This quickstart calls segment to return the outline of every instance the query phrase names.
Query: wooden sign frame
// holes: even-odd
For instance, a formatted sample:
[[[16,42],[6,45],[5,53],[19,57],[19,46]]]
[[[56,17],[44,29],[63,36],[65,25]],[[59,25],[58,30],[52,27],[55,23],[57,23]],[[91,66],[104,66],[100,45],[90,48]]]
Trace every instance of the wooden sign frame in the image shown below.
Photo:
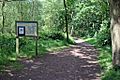
[[[38,22],[36,21],[15,21],[15,25],[16,35],[16,53],[18,57],[19,51],[19,37],[35,37],[35,46],[36,44],[35,51],[37,57],[38,53]],[[36,35],[26,35],[26,27],[30,27],[28,26],[21,25],[19,26],[18,27],[17,23],[27,23],[25,24],[30,23],[36,23]],[[23,31],[20,33],[22,34],[18,34],[21,32],[19,30]],[[21,29],[20,30],[20,28],[21,28]]]
[[[36,21],[16,21],[15,23],[16,29],[16,33],[17,37],[23,37],[21,36],[30,37],[37,37],[38,35],[38,22]],[[26,24],[28,23],[29,24],[35,23],[36,25],[36,35],[27,35],[26,32],[26,27],[27,27],[29,26],[24,26],[25,28],[25,35],[19,35],[19,32],[18,27],[20,26],[17,26],[17,23]]]

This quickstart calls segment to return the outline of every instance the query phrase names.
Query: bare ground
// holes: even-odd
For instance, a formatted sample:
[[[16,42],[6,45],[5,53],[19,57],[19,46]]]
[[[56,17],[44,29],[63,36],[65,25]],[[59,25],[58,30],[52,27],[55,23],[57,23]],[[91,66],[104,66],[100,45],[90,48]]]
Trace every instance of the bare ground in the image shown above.
[[[100,77],[100,67],[98,61],[98,52],[94,47],[94,46],[88,44],[83,41],[77,41],[76,45],[72,45],[71,47],[58,52],[56,52],[50,53],[42,57],[36,58],[32,60],[23,60],[19,61],[24,65],[24,68],[20,71],[13,71],[9,73],[0,75],[0,80],[101,80]]]

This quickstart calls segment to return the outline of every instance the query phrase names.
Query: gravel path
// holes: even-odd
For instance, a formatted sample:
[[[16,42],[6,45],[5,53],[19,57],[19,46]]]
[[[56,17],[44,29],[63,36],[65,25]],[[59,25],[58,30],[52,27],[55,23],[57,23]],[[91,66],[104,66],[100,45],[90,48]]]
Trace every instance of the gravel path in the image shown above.
[[[98,63],[97,56],[98,58],[98,53],[96,49],[93,46],[83,42],[79,42],[75,45],[72,45],[70,48],[62,50],[63,51],[58,52],[50,53],[42,57],[31,60],[23,60],[20,62],[24,65],[24,69],[18,72],[18,71],[11,72],[7,75],[0,75],[0,80],[101,80],[100,77],[100,67]]]

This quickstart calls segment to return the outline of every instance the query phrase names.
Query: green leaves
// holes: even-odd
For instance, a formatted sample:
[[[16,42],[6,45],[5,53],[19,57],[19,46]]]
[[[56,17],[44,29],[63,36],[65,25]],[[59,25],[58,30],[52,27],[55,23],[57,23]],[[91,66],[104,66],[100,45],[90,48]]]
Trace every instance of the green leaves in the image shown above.
[[[10,54],[15,53],[15,38],[11,38],[7,36],[8,37],[2,36],[0,36],[0,44],[1,50],[0,55],[12,55]]]
[[[107,20],[103,20],[105,21],[102,21],[101,27],[96,37],[97,37],[97,43],[101,46],[110,45],[111,44],[111,40],[110,29],[108,28],[109,24],[108,26],[109,22]]]

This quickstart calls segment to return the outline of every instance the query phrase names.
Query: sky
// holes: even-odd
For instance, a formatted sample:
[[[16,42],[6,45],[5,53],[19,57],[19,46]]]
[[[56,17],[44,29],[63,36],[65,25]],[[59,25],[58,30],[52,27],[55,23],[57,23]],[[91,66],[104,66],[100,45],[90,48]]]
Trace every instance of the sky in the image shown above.
[[[38,0],[41,1],[46,1],[44,0]]]
[[[37,0],[40,1],[46,1],[44,0]],[[33,0],[28,0],[31,1]]]
[[[40,1],[46,1],[44,0],[37,0]],[[31,1],[33,0],[28,0]]]

